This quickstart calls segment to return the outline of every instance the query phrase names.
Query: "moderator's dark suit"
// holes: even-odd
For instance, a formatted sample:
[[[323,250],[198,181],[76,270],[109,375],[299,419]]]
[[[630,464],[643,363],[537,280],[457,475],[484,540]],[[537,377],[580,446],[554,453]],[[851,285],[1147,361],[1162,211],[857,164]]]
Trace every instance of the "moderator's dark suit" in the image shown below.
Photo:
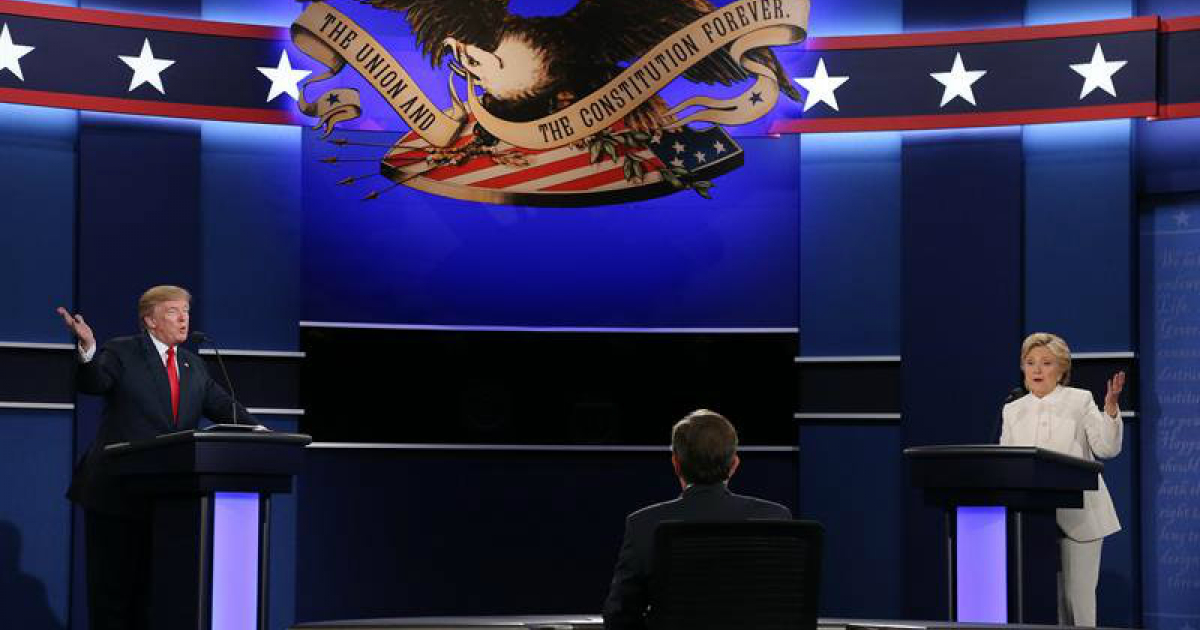
[[[147,333],[114,339],[100,348],[90,362],[80,364],[75,382],[79,392],[104,396],[105,404],[97,437],[77,466],[67,496],[84,507],[89,608],[92,630],[140,630],[147,627],[151,533],[151,518],[144,505],[124,493],[117,477],[110,472],[103,453],[107,444],[150,439],[163,434],[196,428],[201,416],[214,420],[231,420],[231,397],[211,378],[200,356],[177,345],[176,356],[180,390],[178,423],[173,422],[170,388],[164,364]],[[239,406],[239,420],[252,422],[254,418]]]
[[[791,519],[790,510],[782,505],[756,498],[734,494],[723,483],[689,486],[679,498],[647,507],[627,516],[624,537],[603,611],[604,625],[607,630],[646,629],[645,615],[650,604],[649,589],[654,532],[658,524],[665,521],[710,521],[764,519]]]

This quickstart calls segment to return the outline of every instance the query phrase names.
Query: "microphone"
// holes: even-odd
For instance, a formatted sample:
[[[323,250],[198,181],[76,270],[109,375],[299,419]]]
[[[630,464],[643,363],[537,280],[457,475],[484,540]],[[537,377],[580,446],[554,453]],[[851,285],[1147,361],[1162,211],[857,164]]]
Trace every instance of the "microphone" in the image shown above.
[[[1026,389],[1022,386],[1011,389],[1001,405],[1001,410],[997,413],[997,418],[992,435],[991,443],[998,443],[1002,435],[1003,425],[1003,407],[1008,404],[1022,397],[1027,394]]]
[[[1010,391],[1002,404],[1006,405],[1024,396],[1027,392],[1023,386],[1014,388]]]
[[[241,424],[238,419],[236,395],[230,378],[222,358],[216,345],[208,335],[200,331],[193,331],[190,336],[191,341],[200,344],[207,343],[213,350],[229,390],[231,400],[232,424],[215,424],[207,430],[231,430],[236,431],[255,430],[256,427]]]

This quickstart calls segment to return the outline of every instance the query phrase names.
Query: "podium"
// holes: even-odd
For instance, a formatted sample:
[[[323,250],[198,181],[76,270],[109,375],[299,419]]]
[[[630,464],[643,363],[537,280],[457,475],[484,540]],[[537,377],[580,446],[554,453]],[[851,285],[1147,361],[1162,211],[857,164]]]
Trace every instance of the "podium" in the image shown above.
[[[122,478],[127,492],[147,497],[152,516],[153,530],[150,605],[150,627],[204,630],[267,630],[270,495],[291,492],[293,478],[303,463],[304,447],[312,441],[308,435],[262,431],[185,431],[138,442],[114,444],[104,449],[109,467]]]
[[[1084,490],[1097,490],[1102,464],[1035,447],[1017,447],[990,445],[915,446],[904,451],[914,486],[924,489],[925,502],[945,508],[949,611],[952,621],[1002,623],[1057,624],[1057,602],[1058,530],[1054,514],[1056,508],[1081,508]]]

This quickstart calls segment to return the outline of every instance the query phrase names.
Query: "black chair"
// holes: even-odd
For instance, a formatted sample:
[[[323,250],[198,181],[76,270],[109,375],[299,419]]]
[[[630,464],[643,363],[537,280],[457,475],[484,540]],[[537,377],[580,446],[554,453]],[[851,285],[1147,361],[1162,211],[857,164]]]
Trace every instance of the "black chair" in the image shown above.
[[[653,630],[730,630],[815,630],[816,624],[824,529],[821,524],[811,521],[762,520],[731,522],[664,522],[656,529],[651,577],[651,608],[647,625]]]

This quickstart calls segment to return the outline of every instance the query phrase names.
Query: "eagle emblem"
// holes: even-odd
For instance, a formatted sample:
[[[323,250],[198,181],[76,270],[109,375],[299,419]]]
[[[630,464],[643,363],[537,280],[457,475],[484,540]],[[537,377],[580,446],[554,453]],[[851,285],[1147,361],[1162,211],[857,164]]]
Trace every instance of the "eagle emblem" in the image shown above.
[[[404,16],[420,51],[434,69],[446,69],[452,107],[434,110],[431,100],[364,29],[324,2],[311,5],[292,28],[295,44],[332,71],[308,81],[316,83],[350,64],[386,98],[411,128],[380,159],[380,174],[392,182],[440,195],[492,203],[562,206],[596,205],[650,198],[689,188],[709,198],[713,178],[741,164],[742,151],[721,125],[746,123],[768,113],[780,93],[796,101],[801,98],[770,46],[803,40],[808,0],[740,0],[719,9],[707,0],[582,0],[562,15],[526,17],[509,12],[509,0],[358,0],[362,4]],[[301,110],[318,117],[328,133],[334,125],[357,114],[357,95],[340,88],[310,103],[301,98]],[[737,97],[721,99],[699,96],[671,105],[658,92],[676,78],[698,86],[736,86],[755,81]],[[334,137],[334,147],[348,152],[363,143]],[[336,154],[325,160],[334,165],[347,159]],[[352,177],[340,181],[348,185],[364,178]]]

